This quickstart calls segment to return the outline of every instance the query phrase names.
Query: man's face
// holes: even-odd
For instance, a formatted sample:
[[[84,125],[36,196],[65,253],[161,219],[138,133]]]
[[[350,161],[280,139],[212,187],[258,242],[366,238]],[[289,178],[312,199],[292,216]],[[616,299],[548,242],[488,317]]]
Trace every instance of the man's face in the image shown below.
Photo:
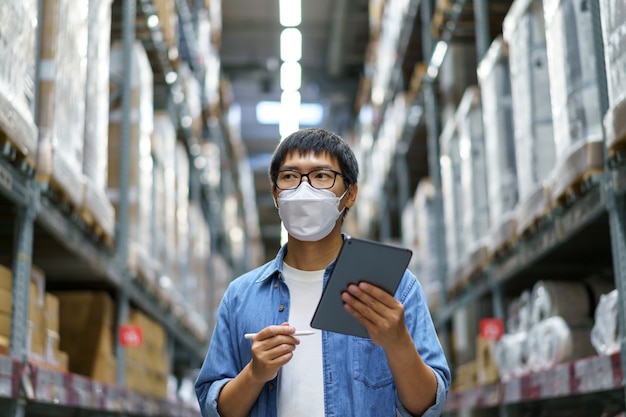
[[[278,170],[293,170],[301,173],[306,174],[315,169],[328,169],[342,173],[337,160],[326,153],[316,154],[312,152],[302,155],[298,152],[288,154]],[[334,185],[329,190],[339,197],[346,192],[347,187],[342,176],[337,175]],[[348,190],[344,199],[346,207],[351,207],[354,203],[356,196],[356,185],[352,185]],[[275,201],[282,190],[277,189],[273,189],[272,192]],[[302,182],[309,180],[305,177],[303,177]]]

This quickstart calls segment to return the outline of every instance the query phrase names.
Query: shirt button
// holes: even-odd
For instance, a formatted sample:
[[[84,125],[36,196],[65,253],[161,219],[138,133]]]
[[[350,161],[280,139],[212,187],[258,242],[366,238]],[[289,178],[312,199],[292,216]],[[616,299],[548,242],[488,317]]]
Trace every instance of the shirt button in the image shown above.
[[[275,289],[278,288],[278,283],[274,283],[274,287]]]
[[[273,391],[274,389],[274,384],[272,383],[270,383],[269,386],[268,385],[270,391]]]
[[[283,312],[285,308],[283,305],[280,305],[278,309],[279,312]]]

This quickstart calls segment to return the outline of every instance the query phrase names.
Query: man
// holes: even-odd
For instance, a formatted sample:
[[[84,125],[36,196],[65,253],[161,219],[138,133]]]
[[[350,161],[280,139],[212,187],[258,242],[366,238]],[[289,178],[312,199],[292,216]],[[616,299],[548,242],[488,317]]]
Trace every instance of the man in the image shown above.
[[[341,228],[346,211],[354,205],[357,195],[358,164],[352,151],[342,138],[324,129],[302,129],[284,139],[275,150],[269,169],[272,196],[288,234],[288,241],[274,260],[234,280],[226,291],[219,308],[217,322],[206,358],[196,381],[196,391],[203,416],[267,416],[292,417],[337,416],[437,416],[441,414],[450,381],[450,372],[434,329],[420,284],[412,273],[406,271],[395,297],[366,282],[350,286],[341,295],[345,308],[365,326],[370,338],[361,338],[310,328],[310,321],[344,239]],[[313,330],[313,335],[293,336],[296,330]],[[255,333],[249,341],[243,335],[247,333]]]

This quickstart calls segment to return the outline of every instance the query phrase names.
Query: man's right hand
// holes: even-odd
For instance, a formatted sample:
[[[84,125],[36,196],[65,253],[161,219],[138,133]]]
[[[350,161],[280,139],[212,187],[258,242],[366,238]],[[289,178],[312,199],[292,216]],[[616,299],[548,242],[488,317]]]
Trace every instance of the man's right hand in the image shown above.
[[[260,382],[266,382],[275,378],[280,368],[292,359],[294,350],[300,342],[298,338],[293,336],[296,329],[284,322],[282,325],[274,325],[266,327],[256,334],[252,339],[252,359],[250,364],[253,377]]]

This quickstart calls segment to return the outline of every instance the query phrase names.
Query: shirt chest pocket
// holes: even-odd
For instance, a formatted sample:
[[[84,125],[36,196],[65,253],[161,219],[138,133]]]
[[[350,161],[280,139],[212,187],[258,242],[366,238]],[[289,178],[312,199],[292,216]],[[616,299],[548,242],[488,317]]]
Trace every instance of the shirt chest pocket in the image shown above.
[[[381,347],[375,345],[368,339],[356,338],[351,342],[352,350],[351,355],[355,381],[358,380],[370,388],[378,388],[385,387],[393,383],[393,379],[384,351]]]

